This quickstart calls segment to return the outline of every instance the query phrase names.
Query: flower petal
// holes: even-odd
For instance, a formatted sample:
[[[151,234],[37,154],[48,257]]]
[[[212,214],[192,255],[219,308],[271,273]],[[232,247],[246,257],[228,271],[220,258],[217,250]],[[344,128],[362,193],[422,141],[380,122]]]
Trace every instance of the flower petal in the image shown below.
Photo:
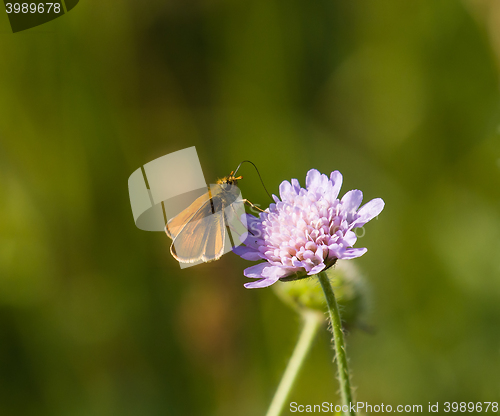
[[[292,187],[289,181],[284,181],[280,184],[279,189],[279,191],[281,200],[287,199],[286,198],[287,194],[291,191]]]
[[[284,277],[294,272],[294,270],[292,269],[287,268],[278,266],[270,266],[272,267],[268,267],[263,270],[262,276],[266,278],[275,278],[280,279],[278,278]]]
[[[337,198],[341,188],[343,180],[342,174],[338,171],[333,171],[330,176],[330,180],[333,184],[333,188],[331,192],[330,197],[333,200]]]
[[[340,258],[343,259],[353,259],[361,256],[367,252],[367,248],[348,248],[350,249],[346,249]]]
[[[309,190],[313,190],[316,188],[321,186],[321,174],[318,170],[314,169],[312,169],[307,172],[306,179],[306,188]]]
[[[260,225],[262,221],[261,220],[261,219],[250,214],[245,213],[241,216],[241,220],[243,224],[247,224],[248,228],[253,229],[251,230],[255,229],[255,227]]]
[[[359,190],[352,190],[350,191],[349,191],[343,196],[341,201],[343,205],[344,210],[347,212],[351,212],[357,210],[362,201],[363,195],[361,191]]]
[[[255,278],[260,278],[260,280],[256,282],[250,282],[243,285],[247,288],[258,288],[265,287],[269,286],[274,283],[280,278],[286,276],[294,271],[283,267],[275,266],[271,266],[267,263],[261,263],[248,269],[244,271],[245,276]],[[248,270],[254,268],[255,270],[256,273]],[[256,268],[256,266],[261,266],[260,268]],[[259,274],[258,276],[255,274]]]
[[[383,209],[385,205],[384,201],[380,198],[375,198],[364,205],[360,208],[358,212],[358,216],[354,223],[356,228],[362,226],[380,214]]]
[[[345,250],[342,246],[336,243],[332,244],[328,247],[329,251],[328,255],[328,259],[339,258],[341,258],[343,253]]]
[[[291,184],[294,189],[296,193],[297,194],[298,194],[301,188],[300,189],[300,184],[298,180],[296,179],[292,179],[291,182]]]
[[[262,262],[264,263],[259,263],[244,270],[244,274],[246,277],[253,278],[262,278],[262,273],[264,269],[264,268],[269,267],[268,263],[266,262]]]
[[[257,238],[257,237],[247,232],[246,232],[239,237],[241,243],[256,250],[265,242],[260,238]]]
[[[344,236],[343,238],[344,244],[345,242],[347,246],[353,246],[357,240],[357,238],[356,234],[352,231],[347,231]]]
[[[262,259],[264,256],[256,249],[252,247],[246,246],[237,246],[232,249],[233,253],[237,254],[237,255],[246,260],[254,261],[258,261]]]
[[[307,274],[309,275],[313,275],[318,273],[322,271],[322,270],[327,266],[323,263],[312,268]]]
[[[269,277],[271,278],[267,278],[252,282],[246,283],[244,285],[245,288],[260,288],[267,287],[275,283],[278,279],[279,278],[273,278]]]

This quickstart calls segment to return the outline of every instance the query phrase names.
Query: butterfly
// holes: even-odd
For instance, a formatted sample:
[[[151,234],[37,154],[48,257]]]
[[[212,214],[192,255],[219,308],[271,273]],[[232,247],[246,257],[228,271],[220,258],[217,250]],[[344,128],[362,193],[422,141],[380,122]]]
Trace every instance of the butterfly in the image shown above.
[[[241,216],[244,212],[244,203],[248,204],[261,211],[258,207],[247,200],[242,198],[237,183],[243,176],[235,176],[242,163],[246,162],[253,163],[245,160],[228,176],[221,179],[209,187],[208,191],[196,199],[186,208],[166,223],[165,230],[167,236],[172,239],[170,250],[173,257],[181,263],[189,263],[208,262],[218,260],[228,251],[229,246],[235,247],[233,235],[240,235],[247,231],[246,224],[242,223]]]

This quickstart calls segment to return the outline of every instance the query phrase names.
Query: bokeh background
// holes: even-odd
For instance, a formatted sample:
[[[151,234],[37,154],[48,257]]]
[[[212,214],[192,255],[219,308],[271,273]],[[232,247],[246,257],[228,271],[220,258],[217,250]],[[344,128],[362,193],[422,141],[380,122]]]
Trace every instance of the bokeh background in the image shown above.
[[[169,253],[170,240],[163,234],[136,229],[128,200],[127,177],[141,165],[162,155],[195,145],[207,180],[226,175],[246,158],[257,164],[270,191],[276,194],[280,181],[297,177],[302,183],[310,167],[328,173],[338,168],[344,175],[343,191],[362,189],[366,200],[382,196],[387,206],[377,220],[370,222],[356,246],[369,248],[368,254],[354,261],[362,269],[371,291],[371,311],[364,319],[375,333],[353,330],[347,340],[357,399],[372,404],[423,404],[448,401],[500,401],[500,6],[496,0],[342,1],[331,0],[303,1],[291,0],[83,1],[67,15],[28,31],[11,34],[6,14],[0,13],[0,410],[2,416],[158,415],[251,416],[264,415],[300,331],[300,318],[269,289],[245,290],[243,269],[251,264],[230,253],[217,262],[181,270]],[[323,327],[289,400],[304,404],[337,403],[338,395],[329,334]],[[269,201],[250,165],[246,165],[240,187],[245,197],[264,206]]]

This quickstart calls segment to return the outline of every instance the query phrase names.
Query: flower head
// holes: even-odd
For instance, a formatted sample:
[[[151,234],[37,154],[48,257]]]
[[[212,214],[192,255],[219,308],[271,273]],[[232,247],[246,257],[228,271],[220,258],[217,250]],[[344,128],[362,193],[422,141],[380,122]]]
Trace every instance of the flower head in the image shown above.
[[[362,226],[379,214],[384,206],[384,201],[379,198],[373,199],[358,210],[362,200],[362,192],[358,190],[350,190],[340,200],[337,198],[342,184],[342,176],[339,171],[332,172],[329,178],[313,168],[306,174],[306,188],[301,188],[297,179],[282,182],[279,188],[281,200],[273,195],[275,202],[257,217],[246,214],[249,232],[242,236],[243,245],[232,250],[244,259],[256,261],[266,260],[244,270],[244,276],[260,280],[244,284],[248,288],[266,287],[281,279],[298,278],[316,274],[332,265],[339,259],[351,259],[362,256],[367,250],[366,248],[352,248],[357,239],[354,229]]]

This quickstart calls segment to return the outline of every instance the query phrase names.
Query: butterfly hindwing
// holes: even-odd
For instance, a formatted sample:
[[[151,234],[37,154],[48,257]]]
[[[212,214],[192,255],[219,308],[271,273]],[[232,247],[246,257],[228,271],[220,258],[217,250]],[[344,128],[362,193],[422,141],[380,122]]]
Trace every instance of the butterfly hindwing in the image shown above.
[[[213,215],[205,235],[205,245],[201,260],[207,262],[217,260],[225,253],[225,238],[226,232],[223,212],[218,212]]]

